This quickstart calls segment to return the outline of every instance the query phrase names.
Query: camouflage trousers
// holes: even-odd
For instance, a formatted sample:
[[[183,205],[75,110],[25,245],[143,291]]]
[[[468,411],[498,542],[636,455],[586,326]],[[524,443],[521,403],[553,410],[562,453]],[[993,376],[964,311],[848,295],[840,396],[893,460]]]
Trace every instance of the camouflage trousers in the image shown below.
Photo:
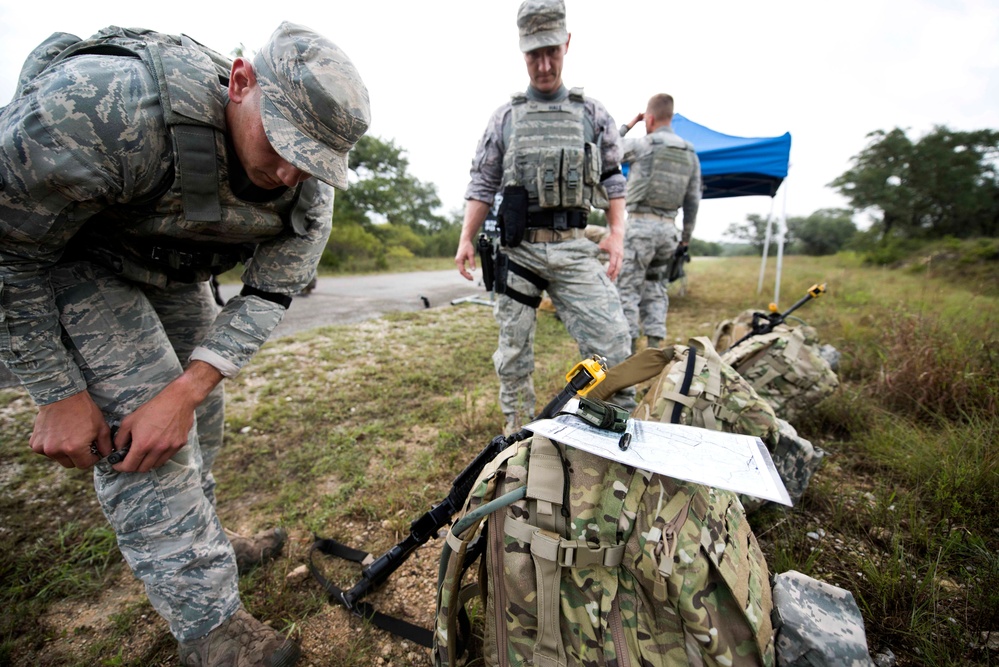
[[[666,322],[668,307],[668,295],[663,283],[644,279],[651,263],[665,262],[672,258],[680,241],[680,234],[672,219],[646,214],[637,214],[629,219],[624,244],[624,256],[621,271],[616,282],[631,338],[637,338],[642,335],[666,338]]]
[[[223,622],[240,607],[236,558],[214,509],[214,481],[210,468],[221,446],[224,417],[224,397],[221,383],[199,408],[187,443],[168,463],[147,473],[94,472],[95,488],[103,511],[116,534],[119,548],[134,574],[141,580],[156,611],[168,621],[171,633],[181,642],[203,636]],[[218,312],[207,283],[154,288],[125,281],[86,261],[56,266],[51,278],[66,343],[86,378],[89,393],[109,422],[123,418],[155,396],[184,370],[182,366]]]
[[[578,344],[581,359],[596,354],[605,357],[609,367],[622,361],[630,354],[630,340],[617,292],[597,258],[598,246],[584,238],[548,243],[523,243],[516,248],[503,248],[511,261],[530,270],[548,281],[547,292],[568,331]],[[494,308],[494,315],[499,326],[499,344],[492,361],[500,380],[499,398],[502,412],[509,418],[515,416],[522,424],[534,417],[536,398],[533,383],[536,310],[504,295],[498,295]],[[509,287],[529,296],[540,296],[540,290],[529,281],[510,272],[507,279]]]

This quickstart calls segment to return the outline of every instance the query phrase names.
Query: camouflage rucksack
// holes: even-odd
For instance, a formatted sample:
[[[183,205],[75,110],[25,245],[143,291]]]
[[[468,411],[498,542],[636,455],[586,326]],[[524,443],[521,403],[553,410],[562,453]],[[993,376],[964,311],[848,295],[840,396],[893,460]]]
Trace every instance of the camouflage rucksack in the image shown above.
[[[811,477],[820,465],[824,452],[799,436],[791,425],[775,416],[773,409],[744,378],[719,356],[710,342],[704,337],[690,339],[688,346],[677,345],[661,350],[647,349],[608,370],[606,379],[588,395],[593,398],[605,399],[623,387],[653,380],[648,390],[631,415],[637,419],[681,424],[758,437],[765,443],[792,502],[797,504],[806,490]],[[764,503],[754,498],[739,496],[749,513],[757,509]]]
[[[721,358],[747,380],[760,395],[769,402],[779,417],[793,422],[829,395],[838,387],[839,381],[827,360],[822,356],[814,328],[805,325],[791,326],[782,323],[768,333],[753,336],[722,353]]]
[[[626,386],[656,378],[632,414],[635,419],[674,423],[760,437],[772,451],[777,442],[779,430],[773,409],[729,366],[724,363],[711,344],[704,336],[688,340],[688,346],[676,345],[662,350],[650,348],[609,369],[607,378],[590,393],[591,398],[605,399],[612,395],[620,383]]]
[[[437,667],[467,664],[552,667],[574,665],[628,665],[656,667],[683,665],[774,665],[771,619],[772,604],[767,565],[735,494],[637,470],[537,436],[508,447],[484,469],[446,538],[439,572],[434,658]],[[481,648],[472,645],[466,605],[478,598],[477,618],[482,620]],[[465,574],[481,555],[476,573],[466,585]]]

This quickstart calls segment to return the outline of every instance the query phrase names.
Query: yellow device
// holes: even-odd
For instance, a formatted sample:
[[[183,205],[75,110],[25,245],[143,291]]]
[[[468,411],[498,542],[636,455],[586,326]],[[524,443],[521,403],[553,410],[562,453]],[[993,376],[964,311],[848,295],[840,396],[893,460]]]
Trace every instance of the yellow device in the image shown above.
[[[588,384],[581,389],[577,391],[578,395],[585,396],[595,387],[606,378],[606,360],[594,354],[594,356],[583,360],[575,365],[566,375],[566,382],[571,383],[573,378],[582,370],[586,371],[592,379]]]

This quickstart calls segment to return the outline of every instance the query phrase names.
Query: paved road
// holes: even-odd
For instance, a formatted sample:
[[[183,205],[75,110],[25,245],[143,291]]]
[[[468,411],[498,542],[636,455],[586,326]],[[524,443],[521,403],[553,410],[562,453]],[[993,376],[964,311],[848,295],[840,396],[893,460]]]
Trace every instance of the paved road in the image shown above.
[[[273,334],[274,338],[325,325],[348,324],[378,317],[388,312],[414,311],[426,308],[447,307],[454,300],[470,297],[482,299],[487,296],[481,284],[466,281],[455,269],[451,270],[339,277],[321,277],[316,288],[309,296],[295,298],[284,318]],[[17,385],[15,379],[0,364],[0,388]],[[222,298],[229,298],[241,290],[241,284],[221,285]]]
[[[437,271],[320,278],[316,288],[310,295],[295,298],[281,323],[271,338],[283,336],[324,325],[347,324],[374,318],[390,312],[414,311],[430,307],[450,306],[452,300],[470,296],[482,297],[486,295],[481,285],[463,279],[455,269]],[[241,284],[221,285],[222,298],[229,298],[241,289]]]

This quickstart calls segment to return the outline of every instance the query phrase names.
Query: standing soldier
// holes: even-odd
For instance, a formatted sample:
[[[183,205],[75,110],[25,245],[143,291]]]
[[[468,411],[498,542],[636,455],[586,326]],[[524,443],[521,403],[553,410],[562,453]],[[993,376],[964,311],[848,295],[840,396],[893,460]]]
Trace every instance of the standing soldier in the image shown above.
[[[627,327],[613,280],[618,275],[623,250],[625,181],[620,172],[619,133],[605,107],[576,88],[569,90],[562,83],[563,60],[570,43],[563,0],[526,0],[518,9],[517,24],[530,82],[526,92],[518,94],[492,114],[473,161],[462,232],[456,256],[458,270],[469,281],[475,266],[475,240],[497,192],[502,194],[500,213],[502,252],[496,265],[495,316],[499,326],[499,346],[492,359],[500,381],[500,404],[505,417],[505,433],[514,432],[534,416],[535,394],[533,385],[535,316],[541,293],[545,289],[583,356],[603,355],[611,366],[628,357]],[[606,273],[597,259],[598,246],[585,238],[584,229],[590,206],[606,209],[610,233],[599,245],[610,257]],[[626,406],[633,406],[633,391],[615,399]]]
[[[0,359],[20,380],[39,407],[30,441],[31,449],[71,468],[94,468],[96,493],[125,558],[180,645],[181,663],[187,666],[289,666],[298,660],[298,646],[248,614],[240,603],[237,567],[279,547],[282,536],[235,551],[216,514],[211,467],[223,439],[223,378],[236,375],[279,323],[292,298],[313,276],[331,226],[332,187],[346,188],[347,152],[369,126],[368,92],[348,57],[329,40],[302,26],[283,22],[253,60],[228,60],[188,38],[111,27],[86,41],[58,32],[34,51],[24,66],[14,100],[0,111]],[[220,310],[214,302],[208,279],[242,261],[247,262],[242,291]]]
[[[660,347],[666,335],[666,319],[668,307],[667,286],[669,266],[679,247],[686,247],[691,239],[701,196],[700,163],[692,145],[676,135],[671,128],[674,104],[672,95],[658,94],[649,99],[647,110],[620,127],[622,136],[644,119],[647,135],[637,139],[624,139],[624,161],[629,164],[626,204],[628,213],[628,225],[622,269],[617,284],[632,340],[632,352],[636,351],[640,330],[640,319],[649,347]],[[683,234],[675,226],[676,211],[683,206]]]

